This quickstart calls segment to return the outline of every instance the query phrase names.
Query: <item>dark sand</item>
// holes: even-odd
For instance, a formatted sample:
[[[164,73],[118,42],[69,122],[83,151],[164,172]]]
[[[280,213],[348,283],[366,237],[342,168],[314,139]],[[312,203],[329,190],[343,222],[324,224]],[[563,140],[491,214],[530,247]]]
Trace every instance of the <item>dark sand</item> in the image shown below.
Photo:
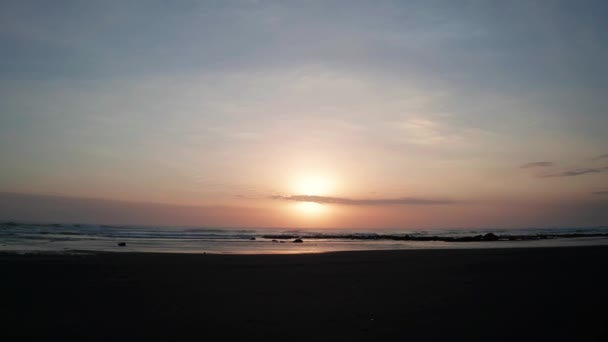
[[[236,255],[100,254],[81,256],[0,254],[0,270],[1,274],[0,333],[5,342],[35,337],[44,340],[62,340],[68,337],[80,337],[84,340],[149,339],[216,341],[232,339],[273,341],[442,340],[576,340],[581,341],[608,340],[608,247],[563,248],[352,252],[306,255]]]

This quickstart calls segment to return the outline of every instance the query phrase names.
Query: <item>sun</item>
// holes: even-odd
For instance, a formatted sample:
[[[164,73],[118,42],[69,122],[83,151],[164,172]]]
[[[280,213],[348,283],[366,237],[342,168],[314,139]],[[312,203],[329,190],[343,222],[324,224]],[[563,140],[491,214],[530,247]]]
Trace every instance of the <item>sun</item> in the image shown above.
[[[313,196],[328,196],[331,190],[331,186],[330,182],[326,179],[321,177],[308,177],[306,178],[302,178],[295,182],[294,189],[294,193],[298,195]]]
[[[319,176],[309,176],[296,179],[293,183],[292,188],[292,194],[299,196],[330,196],[333,188],[331,181],[327,178]],[[293,208],[300,214],[306,217],[318,216],[326,212],[328,209],[328,205],[310,201],[302,201],[293,204]]]
[[[326,211],[326,206],[322,204],[314,202],[299,202],[294,204],[294,207],[298,212],[307,216],[314,215],[318,215]]]

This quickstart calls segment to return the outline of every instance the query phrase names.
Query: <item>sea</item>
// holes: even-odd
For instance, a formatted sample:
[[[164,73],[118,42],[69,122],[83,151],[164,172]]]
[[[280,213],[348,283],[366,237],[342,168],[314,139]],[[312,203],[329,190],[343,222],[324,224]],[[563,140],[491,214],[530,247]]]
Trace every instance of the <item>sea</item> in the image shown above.
[[[280,254],[319,253],[341,251],[423,249],[490,248],[546,247],[608,245],[608,227],[575,228],[477,229],[372,229],[332,229],[252,228],[234,229],[194,227],[138,226],[78,224],[50,224],[6,222],[0,224],[0,252],[33,253],[139,252],[170,253],[262,254]]]

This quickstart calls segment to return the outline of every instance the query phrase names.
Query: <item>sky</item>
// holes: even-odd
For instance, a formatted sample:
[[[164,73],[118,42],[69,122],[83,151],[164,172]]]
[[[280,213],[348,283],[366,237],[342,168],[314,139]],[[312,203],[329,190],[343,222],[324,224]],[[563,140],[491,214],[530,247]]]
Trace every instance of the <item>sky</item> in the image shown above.
[[[226,227],[418,228],[608,226],[608,20],[608,5],[603,1],[336,1],[1,1],[0,7],[0,219],[39,222],[188,225]]]

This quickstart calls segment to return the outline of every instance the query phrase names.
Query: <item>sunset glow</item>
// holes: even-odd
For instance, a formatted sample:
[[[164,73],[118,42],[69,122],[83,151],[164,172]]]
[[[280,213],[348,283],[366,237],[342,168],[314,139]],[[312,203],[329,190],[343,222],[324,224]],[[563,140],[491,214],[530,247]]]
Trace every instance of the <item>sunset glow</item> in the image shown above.
[[[400,228],[595,226],[608,223],[608,158],[606,81],[608,77],[605,5],[564,2],[532,4],[527,1],[452,2],[398,1],[239,1],[147,2],[128,0],[110,4],[104,1],[62,2],[39,6],[20,1],[1,2],[0,41],[7,52],[0,67],[0,220],[59,221],[235,227],[335,227]]]

